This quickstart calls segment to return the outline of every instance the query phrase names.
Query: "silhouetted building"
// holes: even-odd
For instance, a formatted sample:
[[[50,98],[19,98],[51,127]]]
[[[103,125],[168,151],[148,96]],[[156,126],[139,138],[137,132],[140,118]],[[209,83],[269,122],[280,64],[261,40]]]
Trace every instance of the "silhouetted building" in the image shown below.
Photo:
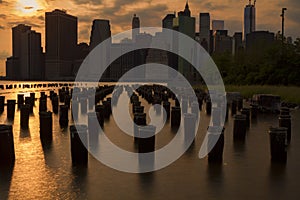
[[[167,14],[162,21],[162,27],[168,29],[173,29],[173,19],[176,17],[175,14]]]
[[[212,20],[212,28],[213,32],[217,31],[218,30],[224,30],[225,24],[224,20]]]
[[[46,12],[46,22],[45,26],[46,30],[46,62],[45,73],[46,79],[51,80],[66,80],[74,78],[72,74],[74,70],[74,62],[76,53],[77,41],[77,30],[78,22],[77,17],[70,15],[64,10],[59,10],[57,9],[51,12]]]
[[[246,39],[246,49],[247,53],[256,54],[258,55],[263,53],[264,52],[273,45],[275,36],[274,33],[272,33],[268,31],[257,31],[247,34]]]
[[[21,24],[12,28],[13,56],[7,59],[6,64],[7,78],[13,80],[42,80],[44,77],[44,56],[43,51],[41,45],[41,34],[31,30],[32,27]]]
[[[227,52],[232,53],[233,45],[232,46],[233,40],[232,42],[232,37],[228,36],[228,31],[226,30],[218,30],[214,32],[214,49],[213,53],[220,54],[218,53],[223,53]]]
[[[136,14],[134,14],[132,21],[132,30],[133,28],[132,33],[132,41],[135,42],[136,37],[140,32],[140,21]]]
[[[90,39],[90,50],[92,50],[94,48],[103,41],[111,37],[111,32],[109,20],[101,19],[97,19],[93,21],[93,22]]]
[[[113,61],[108,70],[109,70],[110,74],[110,79],[113,81],[117,81],[127,72],[134,67],[135,67],[134,56],[134,51],[132,51],[131,50],[133,50],[133,46],[134,44],[130,42],[131,43],[127,43],[123,42],[125,43],[113,43],[111,47],[111,50],[115,53],[119,52],[122,56]],[[130,53],[124,54],[125,50],[129,50],[131,51],[129,52]]]
[[[20,65],[19,58],[17,57],[12,57],[14,56],[7,58],[6,63],[6,78],[10,80],[18,80],[20,79],[19,75],[20,77],[20,72],[18,71],[20,71],[19,67],[20,69]]]
[[[148,53],[147,51],[146,63],[151,63],[151,66],[148,66],[145,71],[145,76],[146,80],[152,81],[163,82],[169,79],[169,70],[161,67],[162,66],[155,66],[155,64],[161,64],[166,66],[170,66],[168,64],[168,52],[166,51],[155,49],[149,49]],[[161,32],[157,32],[153,38],[152,36],[152,40],[151,43],[155,45],[155,44],[159,45],[164,46],[165,49],[168,49],[169,45],[170,44],[166,43],[166,38],[164,37],[168,37]],[[154,65],[153,67],[153,63],[155,63]]]
[[[31,30],[31,26],[29,26],[22,24],[20,24],[12,28],[12,45],[13,57],[20,57],[21,53],[21,46],[22,34],[27,32],[27,31]]]
[[[245,39],[247,38],[247,34],[248,34],[255,31],[256,29],[256,14],[255,5],[251,5],[251,0],[248,5],[247,4],[244,10],[244,35]]]
[[[20,67],[20,80],[43,80],[44,70],[44,56],[42,51],[41,42],[41,34],[34,31],[28,30],[27,32],[22,34],[21,39],[21,46]]]
[[[210,42],[210,14],[208,13],[200,13],[199,16],[199,35],[200,43],[204,49],[206,49],[207,52],[209,52]]]
[[[6,62],[6,74],[7,78],[13,80],[17,80],[21,78],[20,75],[21,71],[20,66],[21,46],[22,34],[28,31],[29,30],[31,30],[31,27],[23,24],[20,24],[12,28],[12,57],[8,58]]]
[[[243,50],[243,38],[242,40],[243,35],[242,32],[235,32],[233,37],[234,41],[234,54],[237,54]]]
[[[72,73],[73,76],[76,77],[76,75],[82,63],[89,53],[90,52],[90,48],[88,44],[86,43],[81,43],[77,45],[76,52],[76,58],[74,62],[74,67]]]
[[[111,29],[109,20],[101,19],[97,19],[93,21],[93,22],[90,39],[90,51],[91,51],[98,45],[102,42],[111,37]],[[109,60],[110,54],[109,49],[107,49],[106,52],[102,52],[106,54],[107,55],[103,57],[106,59],[102,60],[102,66],[104,67],[106,66],[106,62]],[[110,80],[110,77],[109,70],[106,70],[102,76],[102,80],[105,81]],[[111,38],[110,41],[111,43]]]
[[[178,12],[178,17],[174,18],[173,23],[173,29],[182,33],[192,38],[193,40],[195,37],[195,18],[191,16],[191,12],[190,12],[188,3],[187,1],[184,11],[182,11]],[[183,59],[179,57],[178,60],[178,67],[176,70],[186,77],[189,81],[192,81],[197,79],[194,68],[188,62]],[[174,45],[174,48],[181,48],[185,45],[179,43],[183,41],[179,41],[178,45]],[[176,38],[172,38],[175,40],[176,42]]]

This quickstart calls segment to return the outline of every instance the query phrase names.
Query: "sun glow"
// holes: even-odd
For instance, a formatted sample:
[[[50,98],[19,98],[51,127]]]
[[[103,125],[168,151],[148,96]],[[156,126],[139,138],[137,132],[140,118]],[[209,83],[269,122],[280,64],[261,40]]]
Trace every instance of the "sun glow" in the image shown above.
[[[36,12],[43,9],[44,7],[44,5],[38,0],[18,0],[18,2],[16,4],[16,9],[20,15],[32,15],[36,14]]]

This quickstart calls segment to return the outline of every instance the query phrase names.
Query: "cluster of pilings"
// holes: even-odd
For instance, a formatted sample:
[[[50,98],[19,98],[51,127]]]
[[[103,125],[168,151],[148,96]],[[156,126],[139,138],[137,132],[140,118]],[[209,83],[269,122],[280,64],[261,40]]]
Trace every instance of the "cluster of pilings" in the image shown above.
[[[103,86],[96,88],[83,88],[75,87],[74,90],[69,88],[69,85],[62,85],[63,87],[58,90],[58,94],[53,90],[51,90],[49,96],[52,106],[52,112],[48,111],[47,103],[48,97],[45,92],[40,92],[39,107],[40,137],[42,144],[48,144],[52,142],[53,122],[52,113],[59,114],[59,123],[62,128],[67,128],[69,125],[69,110],[71,106],[71,100],[72,100],[72,115],[75,116],[74,112],[77,110],[77,115],[86,113],[95,107],[95,113],[88,112],[88,126],[84,125],[71,125],[70,127],[71,153],[73,164],[83,164],[87,163],[87,150],[80,139],[84,140],[89,132],[90,136],[98,133],[98,130],[94,130],[98,122],[102,128],[104,125],[104,119],[108,118],[112,112],[111,103],[112,98],[106,96],[112,93],[114,86]],[[36,98],[34,92],[31,92],[29,97],[24,97],[24,94],[17,94],[17,101],[12,99],[8,99],[5,105],[5,96],[0,96],[0,112],[3,113],[6,104],[7,109],[7,119],[13,120],[15,115],[16,105],[20,111],[20,125],[22,129],[28,129],[30,114],[33,114],[33,110]],[[0,162],[6,165],[14,162],[15,158],[12,125],[0,125]],[[119,87],[115,95],[121,95],[123,87]],[[76,96],[72,99],[72,94]],[[79,102],[80,104],[80,113],[79,110]],[[101,102],[103,104],[97,104]]]
[[[280,108],[280,114],[278,117],[278,127],[271,127],[268,131],[270,140],[270,144],[271,160],[277,162],[287,162],[287,156],[286,147],[290,144],[291,138],[291,120],[290,109],[285,107]],[[231,103],[231,113],[233,116],[234,121],[233,122],[233,133],[234,141],[245,141],[247,131],[250,127],[250,121],[256,121],[258,114],[259,109],[257,104],[250,104],[250,108],[244,107],[243,100],[240,98],[237,99],[233,99]]]
[[[248,129],[250,128],[251,121],[256,119],[258,115],[258,105],[252,104],[248,107],[244,107],[242,98],[234,99],[226,105],[223,104],[213,105],[209,95],[200,90],[195,90],[196,98],[191,95],[187,95],[179,91],[179,95],[175,95],[172,90],[160,85],[144,85],[133,91],[131,87],[125,86],[126,93],[131,94],[130,99],[135,126],[134,127],[134,140],[138,146],[138,152],[142,153],[146,153],[155,151],[155,134],[156,128],[152,126],[147,126],[145,108],[142,104],[140,98],[145,99],[147,103],[161,105],[165,111],[166,119],[170,119],[172,128],[178,128],[183,121],[185,138],[192,136],[195,132],[196,123],[204,100],[205,104],[205,111],[208,115],[212,115],[211,124],[208,128],[208,143],[216,144],[209,150],[208,159],[209,162],[221,162],[223,157],[224,139],[224,124],[220,123],[223,116],[227,120],[229,106],[231,109],[231,114],[233,117],[233,136],[234,142],[239,141],[245,141]],[[84,125],[70,126],[70,134],[72,162],[75,164],[86,164],[88,157],[87,150],[84,145],[86,140],[92,142],[92,138],[100,132],[95,128],[99,122],[100,127],[104,127],[105,120],[109,119],[112,113],[112,109],[111,105],[116,105],[118,98],[123,92],[123,86],[119,86],[114,90],[114,86],[103,86],[95,88],[85,88],[75,87],[72,89],[67,85],[58,90],[58,94],[51,90],[49,96],[52,106],[52,112],[48,111],[47,103],[48,97],[45,92],[40,92],[39,105],[40,137],[42,142],[51,142],[52,138],[53,126],[52,113],[59,114],[59,123],[62,128],[69,128],[69,111],[72,104],[72,115],[74,119],[78,119],[79,114],[87,114],[88,118],[88,126]],[[271,157],[272,161],[286,162],[287,158],[287,154],[286,147],[291,143],[291,117],[289,108],[281,108],[278,120],[278,127],[270,127],[269,132]],[[17,95],[17,101],[13,99],[8,99],[6,105],[4,96],[0,96],[0,114],[4,111],[5,105],[7,106],[7,120],[14,120],[16,105],[20,111],[20,125],[22,129],[28,129],[29,125],[29,119],[35,105],[35,93],[31,92],[29,97],[24,97],[23,93]],[[13,133],[12,126],[8,125],[0,125],[0,158],[1,163],[13,163],[15,159],[14,150]],[[106,97],[114,91],[112,97]],[[181,122],[181,116],[185,117]],[[89,112],[94,109],[96,112]],[[222,109],[225,105],[227,109]]]

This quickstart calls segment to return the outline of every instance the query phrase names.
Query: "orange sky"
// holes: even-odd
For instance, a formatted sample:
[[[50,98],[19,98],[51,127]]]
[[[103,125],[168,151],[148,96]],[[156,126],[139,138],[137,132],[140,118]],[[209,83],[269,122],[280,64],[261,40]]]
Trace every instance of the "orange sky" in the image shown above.
[[[43,46],[44,44],[44,12],[51,11],[56,8],[62,9],[66,9],[68,13],[78,17],[79,25],[79,35],[78,42],[88,42],[92,20],[96,18],[102,18],[110,20],[112,31],[113,34],[130,29],[132,16],[135,12],[140,18],[141,22],[141,26],[161,26],[161,20],[167,13],[171,13],[183,10],[186,0],[87,0],[0,0],[0,76],[5,75],[5,58],[11,55],[11,27],[20,23],[24,23],[32,26],[32,29],[42,33]],[[300,0],[257,0],[256,6],[257,8],[257,30],[269,30],[275,32],[281,29],[281,22],[280,13],[282,7],[287,7],[286,18],[286,35],[294,37],[300,37],[300,21],[299,17],[300,5]],[[243,11],[244,6],[248,3],[248,0],[188,0],[192,14],[196,19],[196,30],[198,30],[198,20],[199,12],[210,12],[212,19],[220,19],[225,20],[225,28],[230,30],[230,34],[236,31],[242,31]]]

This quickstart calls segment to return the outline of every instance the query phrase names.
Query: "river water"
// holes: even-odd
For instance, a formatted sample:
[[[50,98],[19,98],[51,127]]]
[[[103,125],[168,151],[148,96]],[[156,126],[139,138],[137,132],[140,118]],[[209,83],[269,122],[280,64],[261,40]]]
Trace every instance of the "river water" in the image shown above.
[[[16,109],[14,121],[9,123],[6,118],[6,110],[0,115],[0,124],[13,124],[14,139],[16,159],[14,167],[10,170],[0,170],[0,199],[143,199],[299,199],[300,195],[300,137],[299,133],[300,127],[300,110],[292,110],[292,139],[288,149],[288,160],[286,164],[271,164],[270,155],[268,127],[278,125],[278,116],[274,114],[259,114],[256,121],[252,121],[244,144],[238,144],[233,141],[233,120],[231,116],[225,126],[225,143],[222,165],[209,165],[207,159],[199,159],[198,155],[210,118],[202,110],[200,114],[200,127],[195,141],[185,154],[169,166],[153,173],[141,174],[130,174],[117,171],[104,165],[90,155],[88,167],[73,167],[71,162],[69,129],[60,129],[58,115],[53,114],[53,144],[48,147],[43,147],[40,140],[39,130],[38,101],[35,101],[34,114],[30,116],[28,131],[20,129],[20,112]],[[111,115],[111,119],[105,122],[105,133],[115,144],[124,149],[134,150],[133,139],[126,135],[117,127]],[[38,99],[40,91],[45,91],[49,96],[49,89],[58,91],[58,88],[43,88],[35,89],[24,89],[0,90],[0,95],[4,95],[8,99],[17,99],[17,93],[23,93],[29,96],[28,92],[35,91]],[[170,123],[167,123],[156,139],[156,145],[158,149],[171,141],[175,134],[170,131]],[[48,110],[52,111],[50,100],[48,98]],[[69,112],[69,124],[73,123]]]

